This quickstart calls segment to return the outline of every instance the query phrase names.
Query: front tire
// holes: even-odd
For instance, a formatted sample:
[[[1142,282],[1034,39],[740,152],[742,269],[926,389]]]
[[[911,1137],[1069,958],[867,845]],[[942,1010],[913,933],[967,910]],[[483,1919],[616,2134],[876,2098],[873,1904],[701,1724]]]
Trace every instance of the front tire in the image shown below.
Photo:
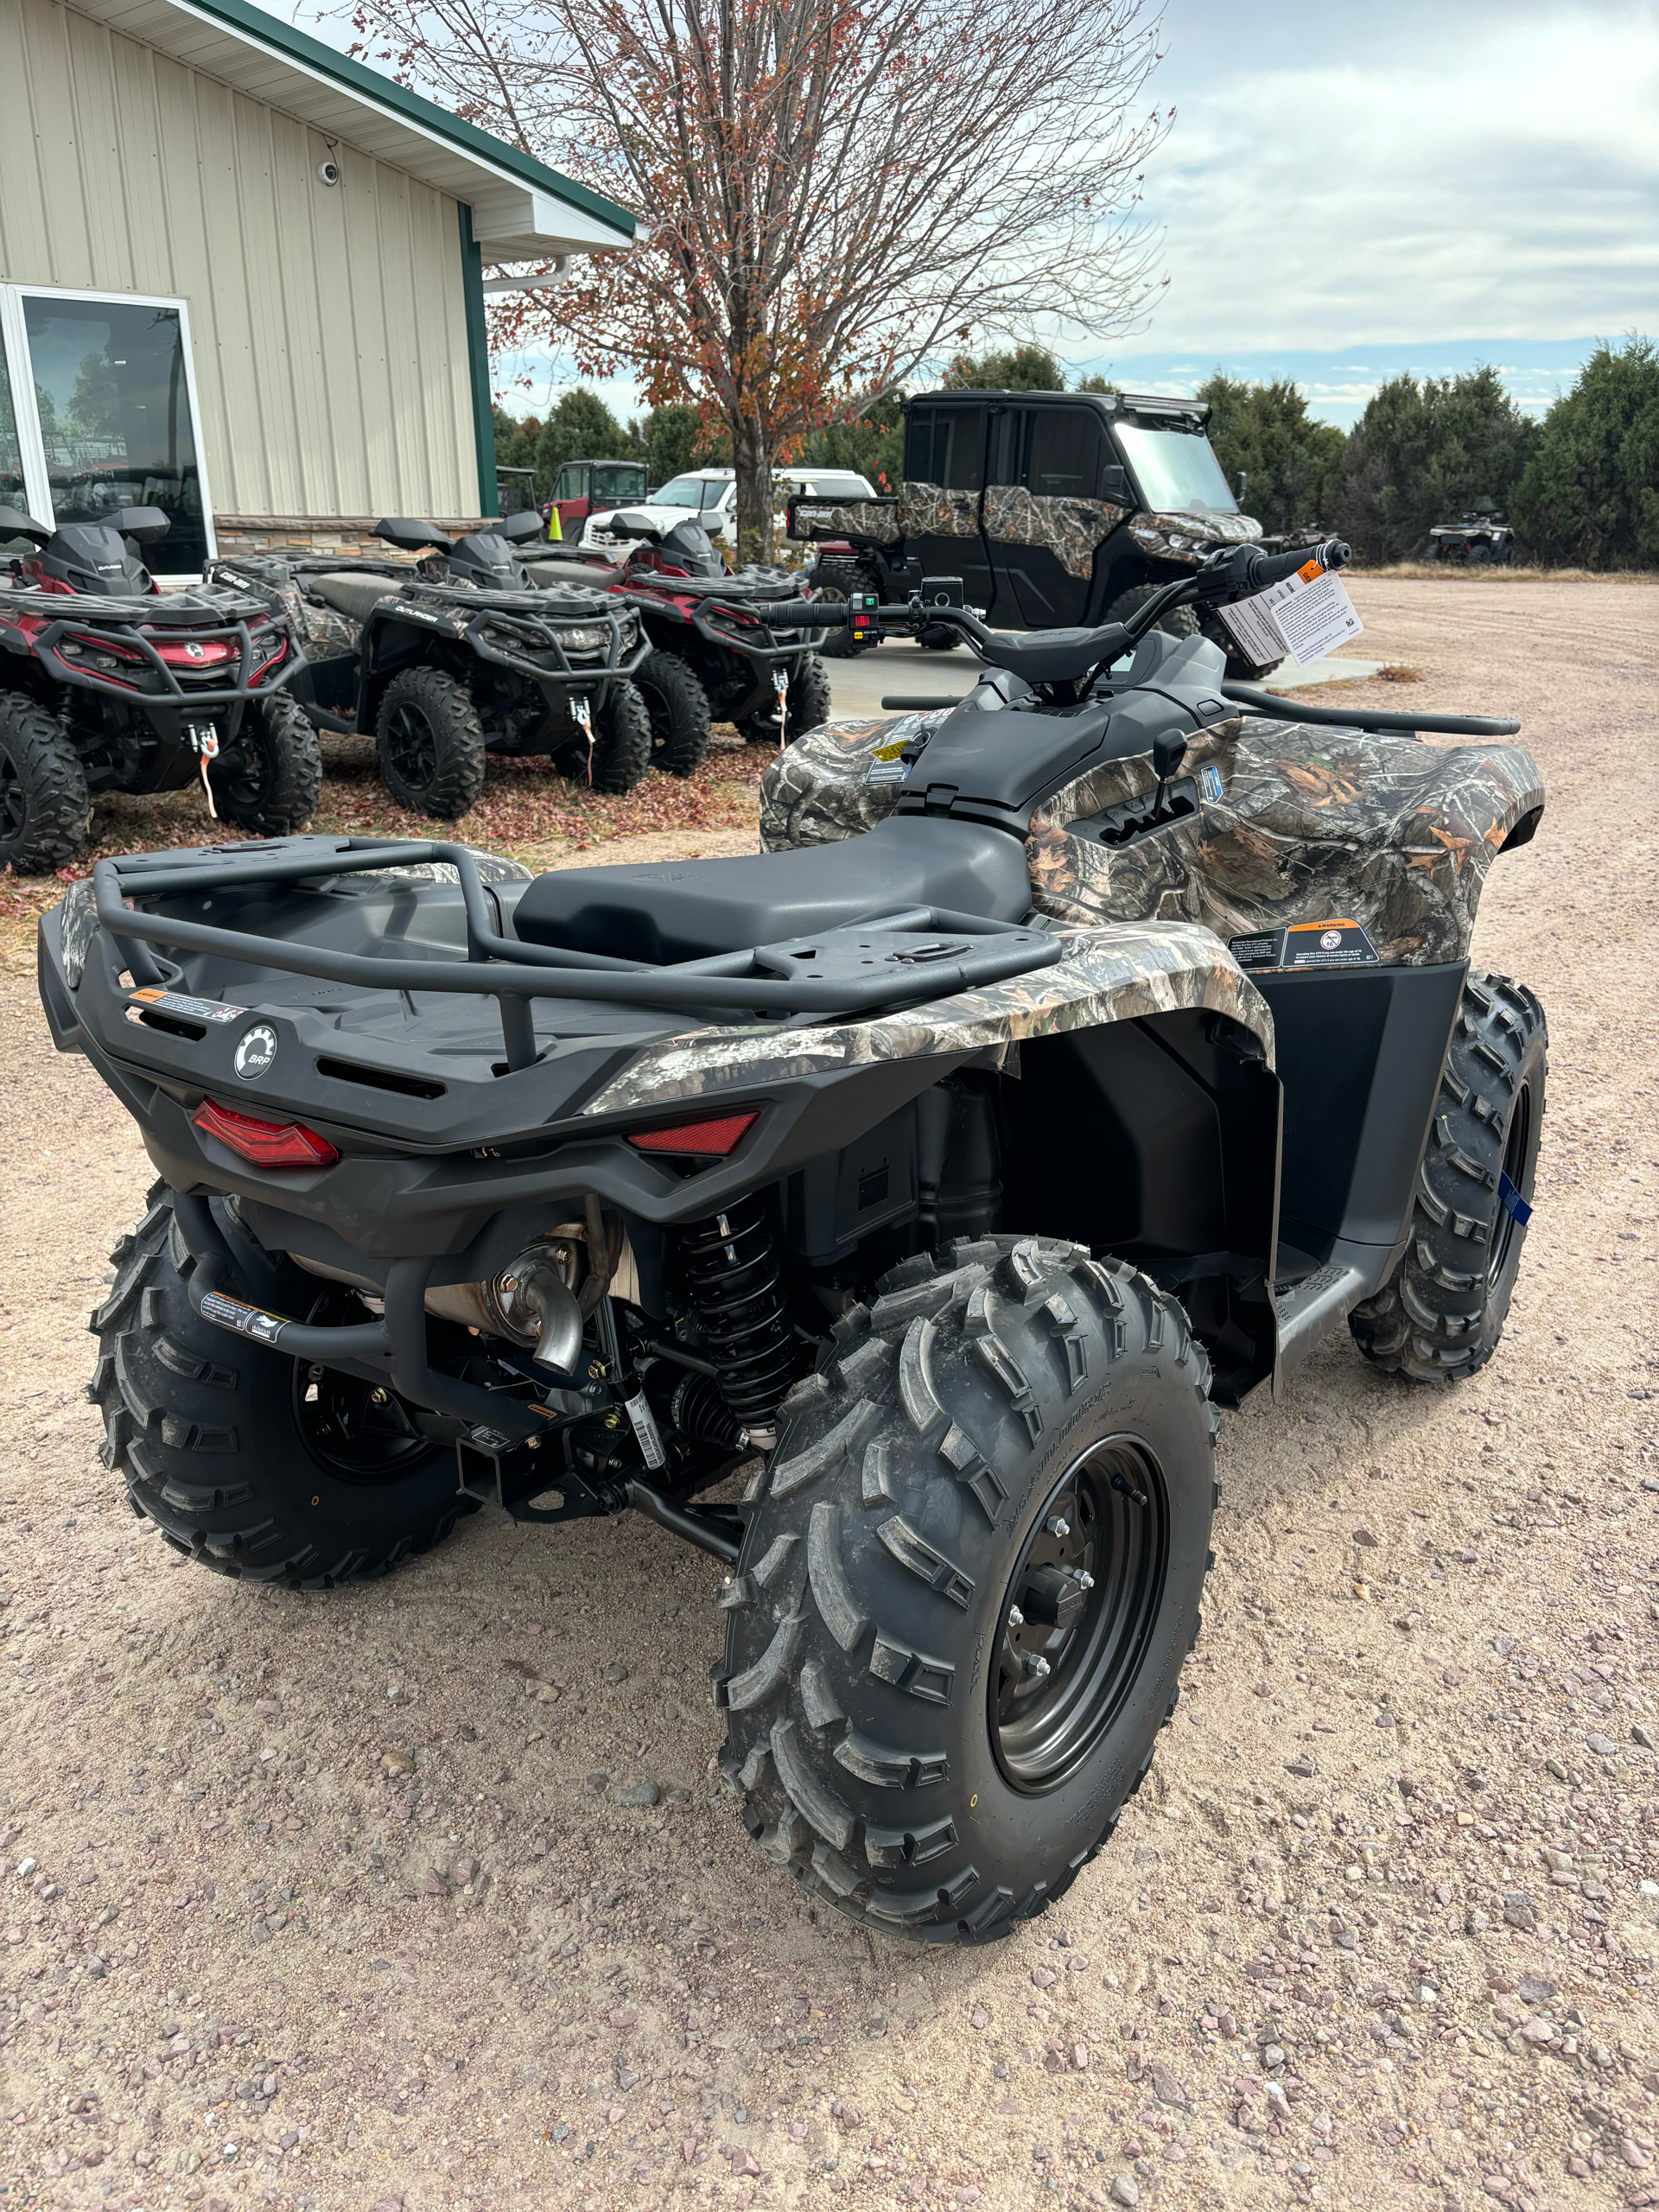
[[[1545,1101],[1548,1037],[1543,1007],[1532,991],[1505,978],[1471,972],[1465,982],[1415,1191],[1408,1247],[1383,1289],[1352,1310],[1349,1325],[1362,1351],[1375,1365],[1415,1381],[1458,1380],[1478,1371],[1496,1351],[1516,1281],[1534,1188]]]
[[[891,1272],[877,1300],[837,1322],[830,1363],[791,1392],[785,1430],[723,1601],[729,1608],[728,1650],[715,1682],[729,1731],[721,1764],[753,1840],[813,1897],[864,1925],[926,1943],[976,1942],[1001,1936],[1054,1901],[1105,1841],[1147,1770],[1197,1630],[1215,1495],[1209,1365],[1178,1304],[1128,1267],[1050,1240],[1004,1236],[957,1244],[945,1268],[924,1256]]]
[[[257,837],[277,837],[302,831],[315,812],[321,796],[323,769],[319,735],[296,702],[284,692],[245,707],[236,738],[209,766],[208,774],[218,813]]]
[[[26,695],[0,696],[0,868],[10,867],[19,874],[46,874],[73,860],[85,845],[92,804],[83,766],[65,725],[59,717]]]
[[[677,654],[659,649],[652,652],[634,672],[631,679],[645,703],[651,727],[651,766],[682,779],[692,776],[704,756],[710,740],[710,708],[706,690],[693,670]]]
[[[457,1497],[454,1449],[421,1436],[394,1394],[374,1404],[371,1384],[278,1354],[201,1320],[189,1306],[183,1279],[189,1256],[175,1225],[170,1192],[158,1183],[144,1221],[114,1248],[115,1282],[90,1325],[99,1338],[99,1363],[87,1395],[105,1416],[104,1465],[124,1473],[132,1510],[155,1522],[172,1548],[219,1574],[312,1591],[378,1577],[444,1540],[469,1502]],[[317,1284],[324,1303],[337,1292]]]
[[[486,770],[486,742],[479,715],[466,686],[439,669],[420,666],[401,670],[386,685],[377,720],[377,753],[383,779],[397,801],[406,808],[443,820],[456,820],[470,810],[482,792]]]

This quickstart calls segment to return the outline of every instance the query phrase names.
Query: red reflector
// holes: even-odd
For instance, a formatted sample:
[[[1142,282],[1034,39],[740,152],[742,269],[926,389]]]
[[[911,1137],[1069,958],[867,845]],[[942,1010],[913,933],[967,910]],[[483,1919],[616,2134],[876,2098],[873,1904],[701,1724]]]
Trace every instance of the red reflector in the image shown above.
[[[222,1108],[210,1099],[203,1101],[193,1118],[194,1125],[252,1163],[265,1167],[313,1167],[334,1164],[341,1157],[337,1148],[325,1139],[298,1123],[272,1122]]]
[[[677,1126],[640,1132],[631,1136],[627,1141],[639,1149],[663,1154],[722,1156],[729,1154],[760,1117],[757,1109]]]

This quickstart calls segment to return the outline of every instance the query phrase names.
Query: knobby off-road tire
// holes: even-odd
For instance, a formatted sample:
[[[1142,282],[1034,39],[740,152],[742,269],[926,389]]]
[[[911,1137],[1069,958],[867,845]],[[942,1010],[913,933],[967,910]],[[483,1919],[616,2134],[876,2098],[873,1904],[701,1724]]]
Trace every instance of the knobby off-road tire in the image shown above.
[[[593,711],[592,790],[619,796],[632,790],[646,772],[652,758],[652,727],[645,701],[630,680],[613,683],[604,704]],[[588,785],[589,755],[587,741],[579,726],[571,721],[572,736],[556,744],[552,751],[553,765],[559,773],[584,786]]]
[[[319,736],[299,704],[283,692],[245,709],[237,738],[209,768],[209,779],[219,816],[258,836],[281,836],[301,831],[311,819],[320,798],[323,771]]]
[[[939,652],[953,650],[963,642],[960,633],[947,626],[935,624],[925,626],[919,632],[917,642],[923,650]]]
[[[486,742],[480,717],[466,685],[440,670],[413,666],[394,676],[385,689],[377,721],[377,754],[383,780],[400,804],[438,819],[456,820],[473,808],[482,791],[486,771]]]
[[[658,650],[649,655],[631,677],[645,704],[651,725],[651,766],[682,779],[692,775],[706,753],[710,736],[710,709],[706,690],[694,671],[677,653]]]
[[[1167,580],[1136,586],[1121,594],[1107,609],[1103,620],[1113,622],[1124,621],[1155,593],[1166,588]],[[1167,634],[1181,639],[1200,633],[1200,620],[1195,608],[1183,606],[1167,611],[1155,626]]]
[[[819,596],[829,602],[843,604],[853,592],[880,591],[879,580],[860,563],[842,556],[820,559],[815,565],[811,579]],[[832,630],[818,652],[826,658],[845,658],[853,656],[854,649],[849,632],[842,628]]]
[[[746,743],[780,749],[830,719],[832,709],[830,673],[817,652],[803,653],[791,674],[785,711],[780,718],[775,702],[768,710],[734,724]]]
[[[0,868],[9,866],[21,874],[48,874],[73,860],[85,843],[92,807],[83,766],[67,729],[58,716],[25,695],[0,695]]]
[[[99,1338],[99,1361],[87,1395],[105,1416],[104,1465],[124,1474],[132,1510],[156,1522],[168,1545],[216,1573],[304,1590],[376,1578],[443,1540],[458,1519],[454,1451],[410,1433],[395,1397],[376,1408],[367,1383],[283,1357],[202,1321],[189,1306],[181,1271],[192,1264],[174,1222],[170,1193],[157,1183],[145,1219],[114,1249],[115,1282],[89,1325]],[[360,1312],[335,1313],[321,1285],[319,1318],[361,1319]]]
[[[1530,1208],[1545,1103],[1548,1035],[1543,1008],[1532,991],[1506,978],[1471,972],[1465,982],[1415,1191],[1409,1247],[1385,1287],[1350,1315],[1351,1332],[1368,1359],[1388,1370],[1420,1381],[1457,1379],[1475,1373],[1491,1357],[1502,1332],[1519,1268],[1527,1226],[1511,1207]]]
[[[1180,1668],[1196,1637],[1216,1492],[1209,1363],[1178,1304],[1125,1264],[1092,1262],[1084,1247],[1006,1236],[957,1243],[944,1266],[923,1256],[889,1273],[876,1301],[837,1322],[828,1363],[790,1393],[783,1434],[722,1602],[729,1608],[728,1650],[715,1675],[728,1730],[721,1764],[752,1836],[810,1896],[864,1925],[923,1942],[947,1943],[998,1938],[1059,1897],[1105,1840],[1150,1765],[1156,1733],[1174,1710]]]

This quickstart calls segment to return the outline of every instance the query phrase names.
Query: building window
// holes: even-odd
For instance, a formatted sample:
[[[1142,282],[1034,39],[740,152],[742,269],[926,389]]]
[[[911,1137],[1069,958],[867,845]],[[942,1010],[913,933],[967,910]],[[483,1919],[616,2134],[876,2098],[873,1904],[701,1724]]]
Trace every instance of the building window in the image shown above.
[[[200,432],[185,304],[179,301],[0,286],[0,330],[3,330],[5,378],[0,391],[0,484],[15,483],[24,498],[8,497],[8,505],[25,504],[38,520],[54,525],[98,521],[119,508],[152,505],[167,514],[171,529],[148,557],[156,572],[177,575],[199,573],[214,553],[210,510],[201,470]]]

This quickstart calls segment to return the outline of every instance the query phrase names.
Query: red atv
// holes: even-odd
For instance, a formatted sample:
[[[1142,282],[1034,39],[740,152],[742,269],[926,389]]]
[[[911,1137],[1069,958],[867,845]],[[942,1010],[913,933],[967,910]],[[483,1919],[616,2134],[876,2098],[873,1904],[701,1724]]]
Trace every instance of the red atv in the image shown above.
[[[262,837],[301,830],[317,805],[323,771],[317,735],[285,687],[306,662],[284,620],[248,592],[203,586],[162,597],[135,545],[147,544],[167,531],[168,517],[154,506],[119,510],[99,523],[50,528],[15,510],[0,506],[0,543],[23,541],[31,550],[0,570],[0,868],[43,874],[73,861],[86,842],[92,795],[108,790],[146,793],[181,789],[200,779],[209,813]]]
[[[641,540],[624,561],[611,567],[582,563],[587,577],[604,582],[639,609],[652,652],[632,675],[652,717],[653,766],[683,777],[692,773],[708,747],[711,719],[731,722],[747,741],[779,747],[827,720],[832,709],[829,673],[816,649],[823,632],[774,632],[741,604],[747,598],[774,599],[794,585],[789,571],[759,566],[728,574],[702,523],[689,518],[664,531],[636,512],[617,515],[613,525]]]

